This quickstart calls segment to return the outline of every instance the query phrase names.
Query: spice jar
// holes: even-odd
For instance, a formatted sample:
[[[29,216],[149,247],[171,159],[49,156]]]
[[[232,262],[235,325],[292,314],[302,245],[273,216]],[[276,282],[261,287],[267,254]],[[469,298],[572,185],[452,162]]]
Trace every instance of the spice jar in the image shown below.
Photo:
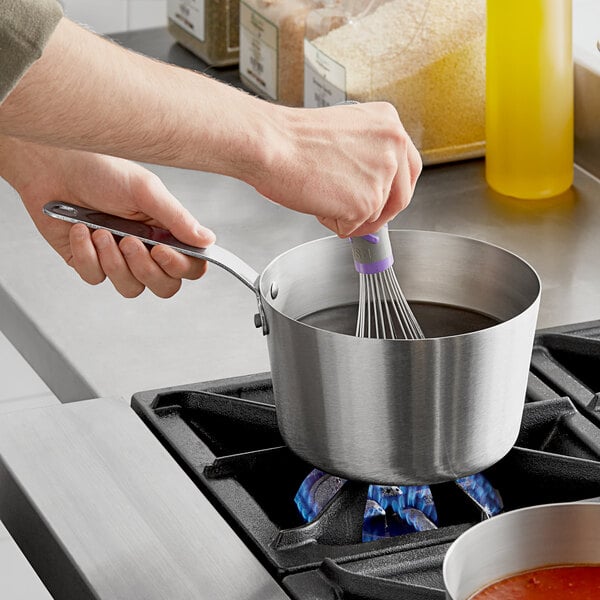
[[[306,17],[309,11],[320,4],[319,0],[240,0],[240,78],[247,87],[262,97],[290,106],[303,106],[303,45]]]
[[[238,63],[239,51],[239,0],[167,0],[168,24],[168,30],[179,43],[211,66],[224,66]]]
[[[368,2],[353,0],[340,0],[337,5],[315,9],[307,18],[305,49],[305,82],[304,105],[308,107],[325,106],[347,100],[366,101],[388,101],[395,106],[408,133],[421,153],[424,165],[484,155],[485,148],[485,0],[374,0]]]

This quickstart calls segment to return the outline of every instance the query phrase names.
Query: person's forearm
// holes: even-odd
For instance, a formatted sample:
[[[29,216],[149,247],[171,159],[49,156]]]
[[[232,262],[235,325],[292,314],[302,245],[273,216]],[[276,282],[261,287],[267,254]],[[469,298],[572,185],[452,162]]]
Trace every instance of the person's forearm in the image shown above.
[[[47,181],[43,174],[49,171],[58,171],[57,162],[68,164],[70,155],[72,151],[60,149],[55,149],[14,137],[0,135],[0,176],[4,179],[19,193],[27,210],[37,225],[42,214],[42,206],[48,199],[37,193],[28,193],[29,188],[35,187],[38,177]],[[50,184],[46,183],[47,187],[52,188]]]
[[[33,141],[115,155],[137,160],[216,172],[252,181],[254,169],[262,169],[266,159],[263,141],[277,130],[271,107],[241,91],[194,72],[155,61],[126,50],[63,18],[52,36],[40,60],[35,63],[0,107],[0,132]]]
[[[325,226],[340,235],[362,235],[376,231],[409,204],[421,167],[421,160],[392,105],[381,102],[313,109],[291,108],[269,103],[198,73],[168,65],[134,53],[63,19],[50,39],[40,60],[34,63],[0,107],[0,133],[31,141],[141,161],[213,172],[242,179],[266,197],[288,208],[316,216]]]
[[[19,194],[26,187],[33,175],[23,165],[38,165],[42,162],[46,162],[45,151],[45,147],[19,138],[4,135],[0,135],[0,176],[8,182]],[[34,171],[39,172],[39,167]]]

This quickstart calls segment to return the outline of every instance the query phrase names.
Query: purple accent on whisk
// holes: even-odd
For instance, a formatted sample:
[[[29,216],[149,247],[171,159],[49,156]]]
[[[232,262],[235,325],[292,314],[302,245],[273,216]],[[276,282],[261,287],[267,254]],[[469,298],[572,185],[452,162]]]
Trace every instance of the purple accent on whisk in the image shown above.
[[[375,244],[379,243],[380,239],[378,235],[374,234],[367,234],[360,237],[370,243]]]
[[[381,260],[371,263],[361,263],[354,260],[354,265],[357,272],[364,274],[374,274],[379,273],[387,269],[392,266],[394,261],[393,256],[389,256]]]

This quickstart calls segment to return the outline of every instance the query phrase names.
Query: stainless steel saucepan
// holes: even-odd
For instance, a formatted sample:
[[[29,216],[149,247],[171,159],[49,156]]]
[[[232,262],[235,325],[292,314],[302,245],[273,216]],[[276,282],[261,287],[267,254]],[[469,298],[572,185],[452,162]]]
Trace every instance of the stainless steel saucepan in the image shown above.
[[[359,283],[348,241],[332,236],[302,244],[276,257],[260,274],[234,255],[216,245],[203,249],[184,245],[163,230],[55,201],[43,209],[50,216],[109,230],[118,235],[132,235],[149,244],[164,244],[219,265],[233,274],[256,294],[259,309],[255,321],[267,338],[278,422],[283,438],[293,451],[315,467],[345,478],[375,483],[410,484],[434,483],[481,471],[503,457],[516,441],[520,425],[541,290],[540,281],[533,268],[515,254],[481,241],[449,234],[423,231],[390,231],[396,274],[426,335],[426,340],[385,340],[354,337]]]

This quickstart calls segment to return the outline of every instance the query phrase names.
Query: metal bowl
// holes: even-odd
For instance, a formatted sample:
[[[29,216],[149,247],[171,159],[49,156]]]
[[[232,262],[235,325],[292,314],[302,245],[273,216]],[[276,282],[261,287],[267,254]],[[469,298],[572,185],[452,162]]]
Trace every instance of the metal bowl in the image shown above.
[[[521,572],[554,565],[600,564],[600,504],[593,502],[561,503],[529,507],[509,512],[492,518],[475,526],[464,533],[451,545],[444,559],[443,574],[447,598],[451,600],[467,600],[474,594],[494,582]]]

